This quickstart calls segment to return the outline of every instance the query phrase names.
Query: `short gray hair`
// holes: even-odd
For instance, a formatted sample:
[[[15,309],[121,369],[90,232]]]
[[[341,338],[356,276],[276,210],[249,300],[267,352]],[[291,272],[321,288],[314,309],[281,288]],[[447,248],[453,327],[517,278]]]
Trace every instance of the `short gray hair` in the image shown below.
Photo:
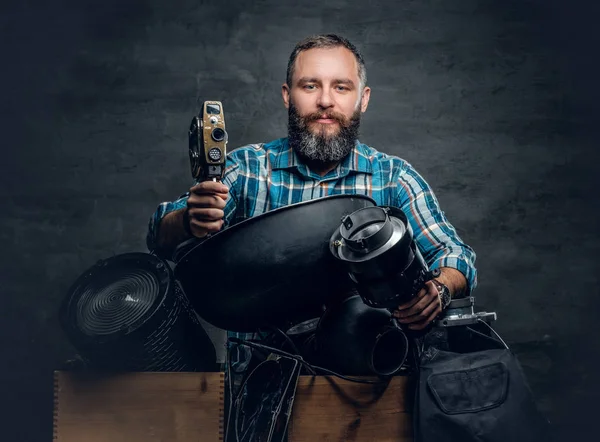
[[[367,79],[365,63],[361,53],[350,41],[343,37],[333,34],[325,34],[323,35],[316,35],[308,37],[298,43],[295,47],[290,56],[287,67],[286,82],[289,87],[291,87],[292,79],[296,60],[300,52],[315,48],[324,48],[345,47],[353,53],[357,61],[358,67],[358,75],[360,82],[360,90],[366,86]]]

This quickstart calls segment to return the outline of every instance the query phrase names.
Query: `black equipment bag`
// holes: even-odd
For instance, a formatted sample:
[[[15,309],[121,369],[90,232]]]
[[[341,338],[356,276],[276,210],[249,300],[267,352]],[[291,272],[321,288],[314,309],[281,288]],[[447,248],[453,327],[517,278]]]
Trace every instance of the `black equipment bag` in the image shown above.
[[[450,351],[450,346],[432,345],[425,338],[424,346],[419,358],[418,380],[416,386],[414,416],[414,442],[539,442],[549,440],[549,423],[538,410],[521,366],[514,354],[490,326],[485,324],[499,340],[487,337],[492,344],[474,351]],[[469,329],[480,336],[478,340],[480,345],[482,333]]]

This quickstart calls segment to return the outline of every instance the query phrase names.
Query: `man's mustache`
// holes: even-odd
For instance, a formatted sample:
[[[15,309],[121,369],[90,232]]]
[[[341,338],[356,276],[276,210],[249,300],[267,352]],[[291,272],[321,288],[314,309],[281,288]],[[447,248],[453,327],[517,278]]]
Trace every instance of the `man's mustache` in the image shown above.
[[[321,119],[331,119],[336,121],[344,126],[348,126],[349,122],[348,118],[342,114],[332,111],[326,112],[314,112],[309,114],[304,117],[304,119],[307,123]]]

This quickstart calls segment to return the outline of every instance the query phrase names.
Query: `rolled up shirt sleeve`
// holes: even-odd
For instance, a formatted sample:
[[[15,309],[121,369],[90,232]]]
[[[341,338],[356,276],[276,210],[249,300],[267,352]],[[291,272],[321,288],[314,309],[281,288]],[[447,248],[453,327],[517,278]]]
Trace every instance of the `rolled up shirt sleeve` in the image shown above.
[[[148,225],[148,230],[146,238],[146,244],[149,251],[153,253],[157,253],[157,242],[161,221],[166,215],[172,212],[186,207],[189,194],[189,191],[179,197],[175,200],[160,203],[155,211],[150,218]]]
[[[434,193],[426,182],[410,164],[405,163],[398,179],[397,203],[406,215],[413,231],[414,239],[425,261],[431,270],[443,267],[453,268],[461,272],[467,280],[467,296],[477,286],[477,271],[475,267],[476,254],[473,249],[462,240],[441,209]]]
[[[173,201],[168,201],[160,203],[155,211],[151,216],[148,225],[148,229],[146,239],[146,243],[148,250],[152,253],[157,253],[158,249],[157,243],[162,219],[168,214],[174,211],[187,207],[187,202],[190,192],[188,191]],[[236,210],[236,203],[237,199],[235,185],[236,185],[238,164],[228,159],[222,183],[230,188],[229,194],[230,196],[227,201],[226,205],[224,209],[225,215],[225,219],[224,228],[231,224]]]

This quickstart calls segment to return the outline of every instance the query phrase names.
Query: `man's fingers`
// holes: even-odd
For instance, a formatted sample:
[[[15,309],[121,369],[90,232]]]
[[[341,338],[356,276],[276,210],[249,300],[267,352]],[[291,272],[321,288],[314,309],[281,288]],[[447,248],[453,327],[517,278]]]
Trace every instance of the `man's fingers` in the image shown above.
[[[418,302],[408,309],[395,312],[395,316],[399,319],[403,319],[411,317],[418,314],[424,310],[432,301],[431,297],[426,294],[425,296],[418,300]]]
[[[427,318],[427,319],[419,323],[412,324],[408,325],[408,328],[412,330],[421,330],[428,326],[441,312],[441,306],[439,303],[435,303],[436,307],[433,311]]]
[[[224,218],[224,211],[220,209],[216,208],[189,208],[188,214],[190,221],[195,220],[201,222],[209,222],[221,220]]]
[[[208,233],[215,233],[220,231],[223,225],[224,221],[222,219],[214,221],[202,221],[194,218],[190,218],[190,229],[193,235],[199,237],[204,237]]]
[[[190,194],[188,198],[188,202],[191,198],[191,200],[195,200],[202,199],[210,197],[217,199],[217,198],[221,200],[225,201],[229,198],[229,194],[227,193],[211,192],[202,192],[198,191],[200,192],[190,192]]]
[[[214,194],[227,195],[229,191],[229,188],[223,184],[219,182],[211,181],[203,181],[195,185],[190,189],[190,193],[199,195],[208,194]]]
[[[209,192],[226,193],[230,190],[225,184],[217,181],[203,181],[196,184],[191,188],[191,191]]]
[[[411,302],[400,305],[393,313],[396,318],[405,318],[419,313],[433,301],[433,300],[438,298],[438,294],[437,289],[434,284],[429,281]]]
[[[425,320],[430,317],[430,316],[436,309],[440,307],[439,297],[435,299],[431,300],[429,304],[427,305],[421,310],[412,315],[407,317],[399,318],[399,322],[403,324],[411,324],[421,322]]]
[[[213,194],[199,195],[195,194],[191,194],[187,201],[187,206],[190,208],[212,208],[223,209],[226,204],[226,197],[222,195]]]
[[[414,306],[417,303],[424,297],[426,293],[426,289],[422,288],[415,297],[404,303],[399,305],[395,310],[396,311],[402,311],[407,310]]]

